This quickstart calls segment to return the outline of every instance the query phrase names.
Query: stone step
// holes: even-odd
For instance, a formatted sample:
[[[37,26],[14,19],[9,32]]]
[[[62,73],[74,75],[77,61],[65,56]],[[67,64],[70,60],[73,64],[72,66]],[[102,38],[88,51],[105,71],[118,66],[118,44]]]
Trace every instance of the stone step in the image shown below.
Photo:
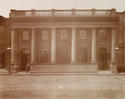
[[[0,74],[8,74],[8,71],[5,69],[0,69]]]
[[[108,70],[109,71],[105,70],[103,71],[99,71],[98,74],[112,74],[112,72]]]
[[[98,72],[98,66],[96,65],[32,65],[31,67],[31,71],[29,72],[34,73],[94,73]]]

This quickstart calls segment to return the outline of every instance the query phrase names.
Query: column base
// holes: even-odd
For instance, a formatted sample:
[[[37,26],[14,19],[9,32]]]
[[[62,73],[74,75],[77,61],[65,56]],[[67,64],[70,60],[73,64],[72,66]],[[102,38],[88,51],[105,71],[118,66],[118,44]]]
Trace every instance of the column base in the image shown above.
[[[92,62],[89,64],[97,65],[97,62]]]
[[[51,61],[50,64],[56,64],[56,61]]]
[[[118,72],[117,68],[117,64],[115,63],[111,63],[110,65],[110,69],[112,73],[117,73]]]
[[[77,64],[77,62],[75,61],[71,61],[71,64]]]

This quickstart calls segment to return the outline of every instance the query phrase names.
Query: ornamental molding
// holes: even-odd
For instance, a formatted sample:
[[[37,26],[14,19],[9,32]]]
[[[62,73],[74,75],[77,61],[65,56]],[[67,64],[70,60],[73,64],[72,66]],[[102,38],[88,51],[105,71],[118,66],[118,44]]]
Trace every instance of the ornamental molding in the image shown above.
[[[93,22],[70,22],[66,21],[68,22],[33,22],[35,23],[31,22],[15,22],[11,23],[11,27],[17,27],[18,28],[25,27],[23,28],[28,27],[54,27],[52,26],[59,27],[115,27],[116,24],[113,22],[108,21],[104,21],[96,22],[97,21]]]

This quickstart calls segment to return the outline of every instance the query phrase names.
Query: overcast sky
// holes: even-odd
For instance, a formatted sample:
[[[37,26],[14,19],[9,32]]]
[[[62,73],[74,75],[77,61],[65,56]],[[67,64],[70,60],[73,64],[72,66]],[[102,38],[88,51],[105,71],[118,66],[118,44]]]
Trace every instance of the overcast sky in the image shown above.
[[[125,11],[125,0],[0,0],[0,15],[7,17],[9,16],[10,9],[14,9],[19,10],[24,9],[22,10],[31,9],[70,9],[74,8],[79,9],[90,9],[94,8],[99,9],[107,9],[116,8],[118,12],[119,11]]]

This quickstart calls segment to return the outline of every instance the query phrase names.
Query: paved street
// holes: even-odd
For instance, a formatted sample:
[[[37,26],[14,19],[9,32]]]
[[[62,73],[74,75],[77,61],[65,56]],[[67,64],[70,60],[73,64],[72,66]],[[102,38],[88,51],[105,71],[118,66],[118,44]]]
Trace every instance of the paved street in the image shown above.
[[[0,76],[0,99],[125,99],[125,75],[100,75],[94,74],[96,75],[9,75],[11,76],[7,75]]]

